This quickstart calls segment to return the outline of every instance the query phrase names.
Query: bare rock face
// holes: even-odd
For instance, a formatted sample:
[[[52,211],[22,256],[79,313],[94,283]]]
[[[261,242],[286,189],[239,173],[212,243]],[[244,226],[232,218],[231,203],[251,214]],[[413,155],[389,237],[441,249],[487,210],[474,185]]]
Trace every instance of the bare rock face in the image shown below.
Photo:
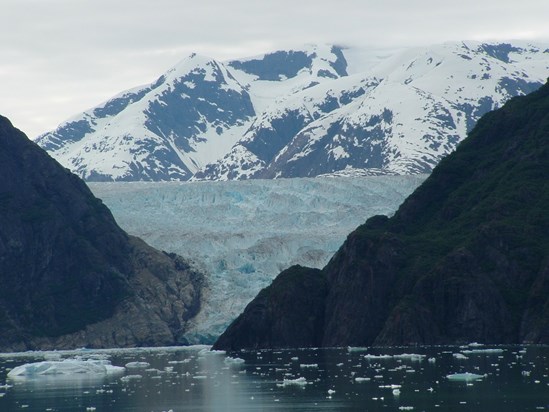
[[[0,350],[18,350],[56,348],[155,345],[178,344],[187,321],[198,312],[203,277],[180,258],[157,251],[138,239],[130,237],[117,225],[108,209],[94,196],[80,179],[62,167],[9,122],[6,118],[0,117],[0,264]]]
[[[307,331],[304,337],[321,336],[321,346],[433,344],[454,344],[474,341],[488,343],[549,343],[549,83],[528,96],[513,99],[502,108],[483,117],[454,153],[443,159],[430,176],[401,206],[393,217],[375,216],[350,234],[344,244],[318,276],[326,282],[326,296],[320,304],[324,309],[324,323],[313,333]],[[215,345],[217,349],[250,347],[236,332],[255,328],[245,322],[269,322],[254,301],[248,307],[256,307],[256,317],[248,317],[245,311],[228,329]],[[295,314],[291,305],[285,305],[288,309],[262,328],[274,333],[286,322],[302,323],[313,314],[306,311]],[[303,299],[302,294],[308,291],[294,287],[302,281],[302,275],[298,273],[285,281],[287,290],[297,291],[294,296],[284,296],[287,301]],[[276,342],[275,347],[293,347],[298,339],[293,335],[291,339]],[[318,340],[300,341],[300,346],[318,346]],[[277,307],[281,302],[271,301],[268,307]],[[254,347],[261,347],[263,342],[253,341]],[[277,285],[277,278],[264,294]]]

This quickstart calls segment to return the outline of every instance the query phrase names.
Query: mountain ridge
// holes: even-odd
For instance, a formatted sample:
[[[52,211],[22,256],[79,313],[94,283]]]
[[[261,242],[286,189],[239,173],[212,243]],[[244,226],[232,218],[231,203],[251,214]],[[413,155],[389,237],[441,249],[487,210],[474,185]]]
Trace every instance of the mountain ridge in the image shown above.
[[[56,130],[38,137],[37,142],[64,165],[87,180],[237,180],[253,178],[306,177],[356,170],[360,174],[404,174],[427,173],[464,138],[479,117],[486,112],[500,106],[511,97],[531,92],[542,85],[549,72],[549,46],[520,42],[500,43],[456,42],[383,54],[380,50],[368,52],[329,45],[312,45],[294,50],[285,50],[254,57],[223,62],[193,55],[179,63],[153,83],[127,92],[60,125]]]

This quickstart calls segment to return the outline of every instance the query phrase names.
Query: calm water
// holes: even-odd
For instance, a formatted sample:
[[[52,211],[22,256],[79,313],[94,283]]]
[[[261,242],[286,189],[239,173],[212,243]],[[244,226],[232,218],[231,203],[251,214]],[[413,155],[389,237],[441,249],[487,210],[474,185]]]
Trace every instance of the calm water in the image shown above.
[[[488,412],[549,410],[549,347],[520,346],[516,347],[498,347],[491,351],[485,351],[488,347],[446,347],[371,349],[337,349],[239,352],[234,354],[212,353],[202,347],[62,352],[50,353],[0,354],[0,411],[233,411],[399,411],[403,410],[426,411],[477,411]],[[13,380],[7,377],[8,371],[17,366],[46,359],[75,358],[107,358],[113,365],[124,366],[131,362],[142,362],[120,374],[111,376],[61,375]],[[482,376],[478,380],[454,381],[448,375],[467,372]]]

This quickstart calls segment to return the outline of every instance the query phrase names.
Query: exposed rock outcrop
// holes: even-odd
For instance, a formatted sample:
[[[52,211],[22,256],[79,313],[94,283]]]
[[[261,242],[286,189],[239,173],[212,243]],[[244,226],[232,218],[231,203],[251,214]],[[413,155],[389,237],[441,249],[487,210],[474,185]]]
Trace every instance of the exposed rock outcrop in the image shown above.
[[[109,210],[94,196],[80,179],[62,167],[20,131],[14,128],[6,118],[0,117],[0,268],[0,350],[18,350],[51,348],[162,345],[177,344],[188,319],[194,316],[199,308],[203,277],[180,258],[157,251],[138,239],[127,235],[115,222]]]
[[[406,200],[393,217],[375,216],[350,234],[344,244],[318,277],[326,280],[326,297],[324,301],[324,323],[312,334],[309,330],[304,336],[316,336],[298,346],[318,346],[317,336],[322,336],[320,346],[427,344],[458,343],[475,341],[489,343],[549,343],[549,83],[538,91],[526,96],[513,99],[502,108],[483,117],[467,139],[462,142],[454,153],[443,159],[426,181]],[[219,349],[236,349],[246,347],[295,347],[298,338],[283,340],[261,340],[265,336],[287,327],[286,322],[302,323],[313,315],[305,310],[295,314],[291,305],[273,321],[266,323],[263,313],[282,306],[273,297],[260,307],[253,301],[213,347]],[[303,281],[303,270],[284,282],[287,290],[296,292],[294,296],[284,295],[287,301],[302,299],[307,290],[294,286]],[[258,318],[264,332],[251,341],[242,341],[237,330],[254,330]],[[276,281],[259,296],[276,296],[280,284]]]

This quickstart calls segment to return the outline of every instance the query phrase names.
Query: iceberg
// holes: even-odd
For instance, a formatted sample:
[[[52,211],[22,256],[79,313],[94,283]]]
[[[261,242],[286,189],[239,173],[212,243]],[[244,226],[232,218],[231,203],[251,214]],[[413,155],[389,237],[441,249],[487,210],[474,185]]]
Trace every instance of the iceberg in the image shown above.
[[[99,377],[116,374],[121,374],[125,372],[125,368],[111,365],[108,360],[100,360],[90,359],[86,360],[76,359],[66,359],[59,361],[44,361],[24,364],[14,368],[8,373],[7,378],[14,380],[29,380],[44,377],[63,377],[86,376]]]

